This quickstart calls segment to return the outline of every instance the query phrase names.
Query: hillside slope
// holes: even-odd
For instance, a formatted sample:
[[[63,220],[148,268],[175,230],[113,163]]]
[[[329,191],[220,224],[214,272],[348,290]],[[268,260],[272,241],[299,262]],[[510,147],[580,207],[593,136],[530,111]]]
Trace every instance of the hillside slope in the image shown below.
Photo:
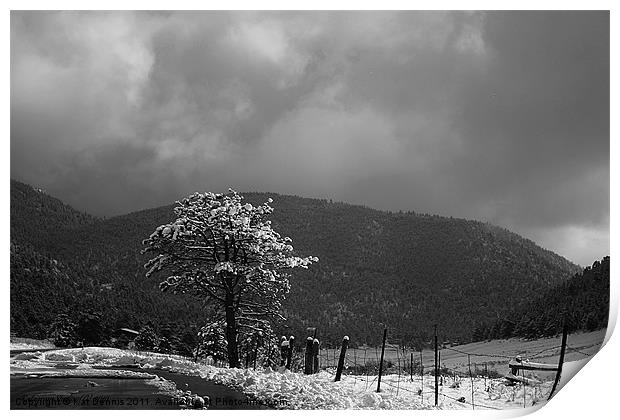
[[[60,230],[66,230],[93,223],[98,219],[88,214],[78,211],[40,190],[15,180],[11,180],[10,187],[10,211],[11,221],[10,226],[11,242],[26,243],[43,249],[49,245],[45,242],[49,239],[49,233]]]
[[[491,325],[482,326],[475,331],[474,339],[488,339],[507,338],[515,335],[528,338],[535,338],[549,336],[561,333],[565,321],[569,331],[596,331],[607,327],[609,314],[610,286],[610,257],[609,256],[597,261],[561,284],[544,291],[534,299],[526,304],[520,311],[499,319]]]
[[[291,293],[285,304],[288,323],[278,327],[298,336],[306,326],[317,326],[322,340],[337,342],[345,334],[350,335],[354,343],[378,343],[384,325],[391,327],[391,336],[412,344],[428,341],[435,323],[439,324],[444,338],[469,341],[476,325],[488,323],[526,303],[541,291],[561,283],[580,269],[574,264],[505,229],[474,221],[417,214],[384,212],[360,206],[276,194],[246,193],[246,200],[257,204],[272,196],[275,210],[272,216],[274,228],[293,239],[293,244],[300,255],[317,255],[321,260],[309,269],[295,271],[291,280]],[[161,323],[160,309],[175,301],[175,319],[185,323],[203,318],[204,307],[202,303],[163,294],[157,290],[157,279],[145,279],[142,267],[145,260],[140,254],[141,242],[158,226],[174,219],[173,206],[145,210],[104,220],[89,218],[87,223],[69,223],[67,227],[57,220],[52,223],[36,222],[34,228],[23,226],[38,215],[14,193],[12,182],[11,229],[20,232],[35,228],[40,238],[38,250],[73,266],[95,284],[111,284],[112,290],[125,292],[109,299],[111,323],[122,317],[133,321],[151,319]],[[138,305],[136,299],[149,301],[154,305]]]
[[[193,334],[200,325],[204,324],[210,313],[204,310],[204,303],[164,294],[160,292],[157,284],[140,276],[134,281],[117,269],[116,264],[120,258],[115,249],[105,237],[90,236],[87,243],[81,240],[86,232],[97,232],[101,226],[107,226],[105,221],[78,211],[41,191],[11,179],[11,190],[10,317],[11,333],[22,337],[47,338],[50,327],[60,315],[66,314],[76,322],[85,317],[97,317],[101,322],[104,335],[108,337],[122,327],[139,327],[151,323],[167,328],[178,329],[181,335],[188,332]]]

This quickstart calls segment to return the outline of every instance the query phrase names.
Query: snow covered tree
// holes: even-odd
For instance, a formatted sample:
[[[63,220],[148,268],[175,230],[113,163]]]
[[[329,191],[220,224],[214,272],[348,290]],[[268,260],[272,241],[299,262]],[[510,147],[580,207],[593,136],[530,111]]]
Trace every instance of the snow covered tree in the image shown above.
[[[227,351],[226,328],[224,321],[219,320],[206,325],[198,332],[199,342],[195,352],[195,357],[203,358],[210,357],[217,361],[227,360]]]
[[[266,217],[274,211],[269,202],[257,206],[243,202],[243,197],[231,189],[227,194],[205,193],[196,193],[178,202],[175,211],[177,218],[174,222],[160,226],[144,242],[145,248],[143,252],[156,254],[145,266],[147,277],[156,272],[164,272],[169,276],[160,285],[161,289],[183,294],[192,294],[216,303],[226,327],[227,356],[230,367],[239,367],[238,334],[240,330],[262,331],[269,319],[280,318],[281,302],[289,290],[289,268],[306,268],[312,263],[319,260],[315,257],[299,257],[294,255],[290,237],[283,237],[271,228],[271,222]]]

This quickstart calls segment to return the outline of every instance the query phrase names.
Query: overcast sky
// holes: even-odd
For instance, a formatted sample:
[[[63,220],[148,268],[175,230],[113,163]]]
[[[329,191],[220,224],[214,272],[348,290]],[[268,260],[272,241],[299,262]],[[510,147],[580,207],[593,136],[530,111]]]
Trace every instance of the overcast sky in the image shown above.
[[[79,209],[105,217],[166,204],[195,191],[217,191],[232,187],[241,191],[268,191],[358,203],[381,209],[406,210],[482,220],[506,227],[584,266],[609,253],[609,16],[607,12],[456,12],[296,12],[88,13],[12,12],[11,23],[11,177],[39,187]]]

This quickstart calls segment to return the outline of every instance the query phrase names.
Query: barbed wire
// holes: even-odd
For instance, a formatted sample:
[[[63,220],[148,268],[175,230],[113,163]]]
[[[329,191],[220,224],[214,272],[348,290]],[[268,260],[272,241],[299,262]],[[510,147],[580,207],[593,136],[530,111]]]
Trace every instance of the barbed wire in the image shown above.
[[[487,364],[500,364],[515,358],[519,356],[530,359],[553,356],[562,346],[556,345],[539,349],[524,350],[501,354],[493,353],[472,352],[452,347],[446,347],[438,350],[445,352],[451,351],[458,354],[469,356],[497,359],[482,362],[484,370],[480,369],[481,363],[473,363],[474,369],[468,372],[441,365],[437,367],[432,362],[425,368],[426,372],[433,372],[438,369],[442,378],[442,385],[439,389],[426,391],[424,371],[419,371],[424,365],[423,360],[417,357],[422,351],[409,350],[404,346],[397,344],[395,349],[391,348],[390,357],[385,357],[383,373],[386,377],[381,383],[381,387],[391,394],[403,392],[403,398],[416,397],[421,398],[423,402],[427,397],[435,394],[462,404],[486,409],[497,410],[502,408],[476,403],[473,397],[471,402],[462,397],[454,397],[443,392],[444,387],[459,388],[464,378],[485,378],[484,389],[492,400],[492,384],[487,388],[487,379],[497,379],[501,378],[495,370],[488,371]],[[346,376],[356,381],[361,380],[360,384],[367,390],[372,389],[379,376],[377,370],[380,360],[378,347],[373,349],[360,349],[354,348],[347,352],[344,357]],[[333,369],[337,369],[339,358],[339,349],[326,348],[321,353],[321,369],[333,373]],[[578,353],[588,357],[593,355],[581,350],[595,347],[596,345],[577,348],[566,345],[566,351]],[[538,386],[534,386],[534,394],[531,401],[533,405],[536,401],[536,393],[543,389]],[[421,378],[422,382],[420,389],[411,386]],[[398,374],[398,383],[393,376],[388,379],[387,375]],[[472,381],[472,388],[480,390],[481,382],[475,387]],[[505,381],[503,386],[515,385]],[[524,390],[524,405],[526,395]],[[460,365],[455,362],[456,367]]]
[[[574,348],[569,346],[566,346],[566,348],[578,353],[579,353],[588,357],[592,357],[593,355],[594,354],[589,354]]]
[[[543,353],[547,351],[554,350],[562,347],[560,346],[562,345],[559,345],[552,347],[541,350],[538,352],[531,355],[528,355],[528,357],[532,358]]]
[[[460,354],[479,357],[488,357],[499,358],[503,360],[509,360],[515,358],[516,356],[523,355],[529,358],[534,358],[546,352],[552,351],[562,347],[558,345],[539,350],[535,353],[528,355],[526,351],[511,355],[505,354],[483,353],[469,352],[453,348],[445,348],[441,351],[452,351]],[[345,365],[348,369],[355,368],[369,368],[368,363],[369,361],[377,363],[378,359],[365,357],[361,360],[355,361],[347,354],[345,357]],[[396,363],[400,365],[399,370],[403,372],[407,372],[407,367],[411,368],[411,363],[408,363],[408,359],[403,352],[403,357],[397,354]],[[323,358],[323,368],[337,368],[338,362],[338,358]],[[469,373],[446,367],[440,367],[440,369],[444,369],[462,376],[468,376]],[[568,350],[579,353],[590,358],[593,355],[570,346],[565,346]],[[417,359],[412,366],[420,366]],[[427,368],[433,369],[433,365]],[[395,361],[391,360],[392,364]]]
[[[448,395],[442,392],[438,394],[457,402],[484,408],[496,410],[499,410],[500,408],[488,406],[483,404],[473,403],[466,401],[461,401],[457,398]],[[401,391],[416,395],[416,396],[429,395],[434,395],[434,391],[421,392],[415,391],[405,388],[398,388],[394,385],[388,382],[382,383],[382,384],[390,387],[399,389]]]
[[[381,386],[386,385],[392,388],[396,388],[399,389],[401,391],[408,392],[413,394],[418,395],[417,391],[413,391],[409,389],[403,387],[399,388],[397,388],[398,387],[394,385],[389,382],[386,381],[381,383]]]
[[[481,407],[489,409],[497,410],[501,409],[500,408],[483,405],[484,404],[473,403],[466,401],[459,401],[459,399],[452,397],[443,393],[440,393],[440,395],[441,395],[448,398],[458,402],[460,403],[467,404],[471,405],[475,407]]]
[[[451,351],[462,354],[467,355],[481,357],[491,357],[505,359],[511,359],[517,356],[524,355],[530,358],[536,357],[543,353],[561,348],[561,345],[558,345],[546,348],[545,348],[535,353],[527,355],[527,351],[525,351],[510,355],[506,354],[478,353],[469,352],[453,348],[446,348],[440,350],[442,351]],[[589,356],[591,355],[569,346],[566,346],[566,348],[579,353]]]
[[[451,351],[466,355],[482,357],[492,357],[506,359],[510,359],[514,357],[514,356],[501,355],[495,354],[473,353],[471,353],[453,348],[443,348],[445,349],[441,349],[441,351]]]

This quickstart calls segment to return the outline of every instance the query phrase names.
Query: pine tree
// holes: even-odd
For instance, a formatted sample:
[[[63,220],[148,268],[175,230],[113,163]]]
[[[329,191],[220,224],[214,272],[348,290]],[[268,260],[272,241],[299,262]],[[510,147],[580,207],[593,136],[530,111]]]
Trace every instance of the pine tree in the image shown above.
[[[156,272],[165,272],[169,277],[159,285],[162,290],[196,295],[216,303],[220,310],[219,317],[226,324],[225,333],[228,363],[232,367],[239,367],[238,331],[262,331],[269,326],[269,320],[280,317],[281,302],[289,291],[288,269],[297,267],[306,268],[313,262],[318,261],[316,257],[299,257],[294,255],[290,237],[282,238],[271,226],[271,222],[267,218],[274,210],[269,204],[272,200],[257,206],[242,202],[243,197],[233,190],[226,194],[196,193],[178,202],[175,211],[177,218],[174,222],[160,226],[144,242],[144,252],[156,254],[145,266],[147,277]]]
[[[93,311],[85,311],[80,314],[79,322],[76,329],[77,338],[86,345],[99,345],[104,335],[103,328],[101,322],[101,314]]]
[[[63,313],[58,315],[51,326],[48,334],[56,347],[72,347],[76,345],[77,340],[76,333],[77,325],[68,314]]]
[[[139,335],[136,337],[135,342],[136,348],[139,350],[155,350],[159,344],[159,340],[152,327],[148,326],[144,326],[140,331]]]
[[[198,345],[195,352],[195,356],[201,358],[210,357],[217,361],[226,360],[227,355],[226,327],[224,321],[215,321],[204,326],[198,333]]]

